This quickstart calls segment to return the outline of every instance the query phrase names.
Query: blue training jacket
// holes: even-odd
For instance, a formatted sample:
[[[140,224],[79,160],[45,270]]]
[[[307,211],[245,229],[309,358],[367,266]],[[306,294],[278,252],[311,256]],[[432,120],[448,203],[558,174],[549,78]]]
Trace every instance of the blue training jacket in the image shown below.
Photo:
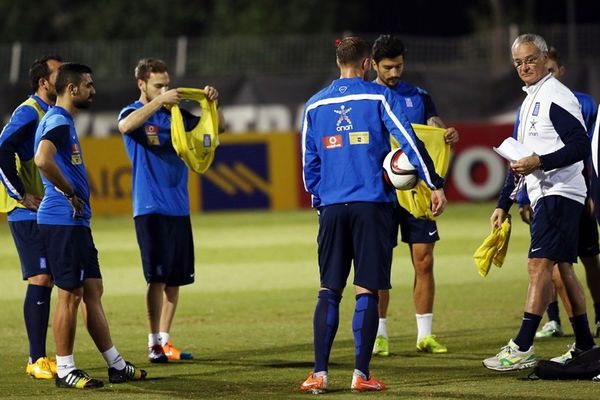
[[[417,168],[420,178],[432,189],[442,188],[445,180],[436,174],[432,161],[423,144],[415,135],[396,95],[384,86],[369,82],[357,77],[337,79],[310,99],[305,106],[302,131],[303,176],[306,190],[312,195],[312,206],[319,207],[334,204],[353,202],[396,202],[394,189],[384,182],[382,163],[386,155],[390,150],[390,134],[395,137],[413,165]]]

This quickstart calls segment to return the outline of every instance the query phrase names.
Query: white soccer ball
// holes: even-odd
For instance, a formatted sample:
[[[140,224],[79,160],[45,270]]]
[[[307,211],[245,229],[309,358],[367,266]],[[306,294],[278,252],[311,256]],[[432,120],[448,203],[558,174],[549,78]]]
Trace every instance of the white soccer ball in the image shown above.
[[[418,173],[415,167],[410,162],[407,155],[399,148],[389,152],[384,159],[383,166],[385,180],[397,190],[409,190],[415,187],[418,182]]]

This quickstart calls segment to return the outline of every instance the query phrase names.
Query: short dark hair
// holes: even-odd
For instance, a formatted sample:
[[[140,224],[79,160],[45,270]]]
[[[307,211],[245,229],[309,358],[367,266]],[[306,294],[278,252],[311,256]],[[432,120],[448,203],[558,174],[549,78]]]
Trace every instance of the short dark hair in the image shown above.
[[[135,68],[135,78],[140,80],[147,81],[150,77],[150,73],[164,73],[169,71],[166,64],[163,60],[159,59],[149,58],[144,58],[140,60]]]
[[[555,61],[558,66],[559,67],[563,66],[561,55],[558,51],[554,46],[549,46],[547,54],[548,54],[548,58],[554,61]]]
[[[404,44],[400,38],[396,36],[387,34],[383,35],[380,35],[375,41],[372,47],[372,57],[375,62],[378,63],[384,58],[388,58],[392,59],[400,56],[405,54],[406,48]]]
[[[337,62],[341,65],[348,65],[361,63],[365,58],[369,57],[369,53],[370,53],[368,44],[362,39],[356,36],[350,36],[352,37],[347,37],[341,40],[336,50],[336,56]]]
[[[78,86],[81,82],[84,74],[91,74],[92,70],[89,66],[81,64],[75,63],[64,63],[59,67],[56,81],[55,86],[57,94],[60,95],[64,93],[66,89],[69,84],[73,84],[74,86]]]
[[[48,79],[51,73],[51,72],[48,66],[48,61],[53,60],[60,62],[64,61],[59,56],[55,55],[45,55],[33,61],[30,67],[28,74],[30,82],[30,85],[34,92],[38,91],[39,85],[39,80],[43,78],[44,79]]]

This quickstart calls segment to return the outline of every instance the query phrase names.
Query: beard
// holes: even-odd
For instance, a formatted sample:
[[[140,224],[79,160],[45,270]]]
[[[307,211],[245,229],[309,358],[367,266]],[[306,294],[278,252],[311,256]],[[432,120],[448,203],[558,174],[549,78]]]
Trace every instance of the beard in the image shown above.
[[[74,101],[73,104],[77,109],[87,109],[91,107],[92,101],[92,96],[91,96],[86,99]]]

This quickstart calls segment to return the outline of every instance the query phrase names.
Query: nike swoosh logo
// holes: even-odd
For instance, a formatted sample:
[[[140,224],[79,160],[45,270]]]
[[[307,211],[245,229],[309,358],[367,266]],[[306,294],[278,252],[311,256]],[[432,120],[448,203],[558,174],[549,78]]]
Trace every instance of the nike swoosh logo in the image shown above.
[[[537,247],[539,248],[533,248],[532,247],[531,252],[535,252],[541,249],[541,247]]]
[[[37,301],[37,305],[41,305],[45,303],[45,301]]]
[[[437,230],[435,230],[431,232],[428,232],[429,236],[432,236],[436,234]]]

